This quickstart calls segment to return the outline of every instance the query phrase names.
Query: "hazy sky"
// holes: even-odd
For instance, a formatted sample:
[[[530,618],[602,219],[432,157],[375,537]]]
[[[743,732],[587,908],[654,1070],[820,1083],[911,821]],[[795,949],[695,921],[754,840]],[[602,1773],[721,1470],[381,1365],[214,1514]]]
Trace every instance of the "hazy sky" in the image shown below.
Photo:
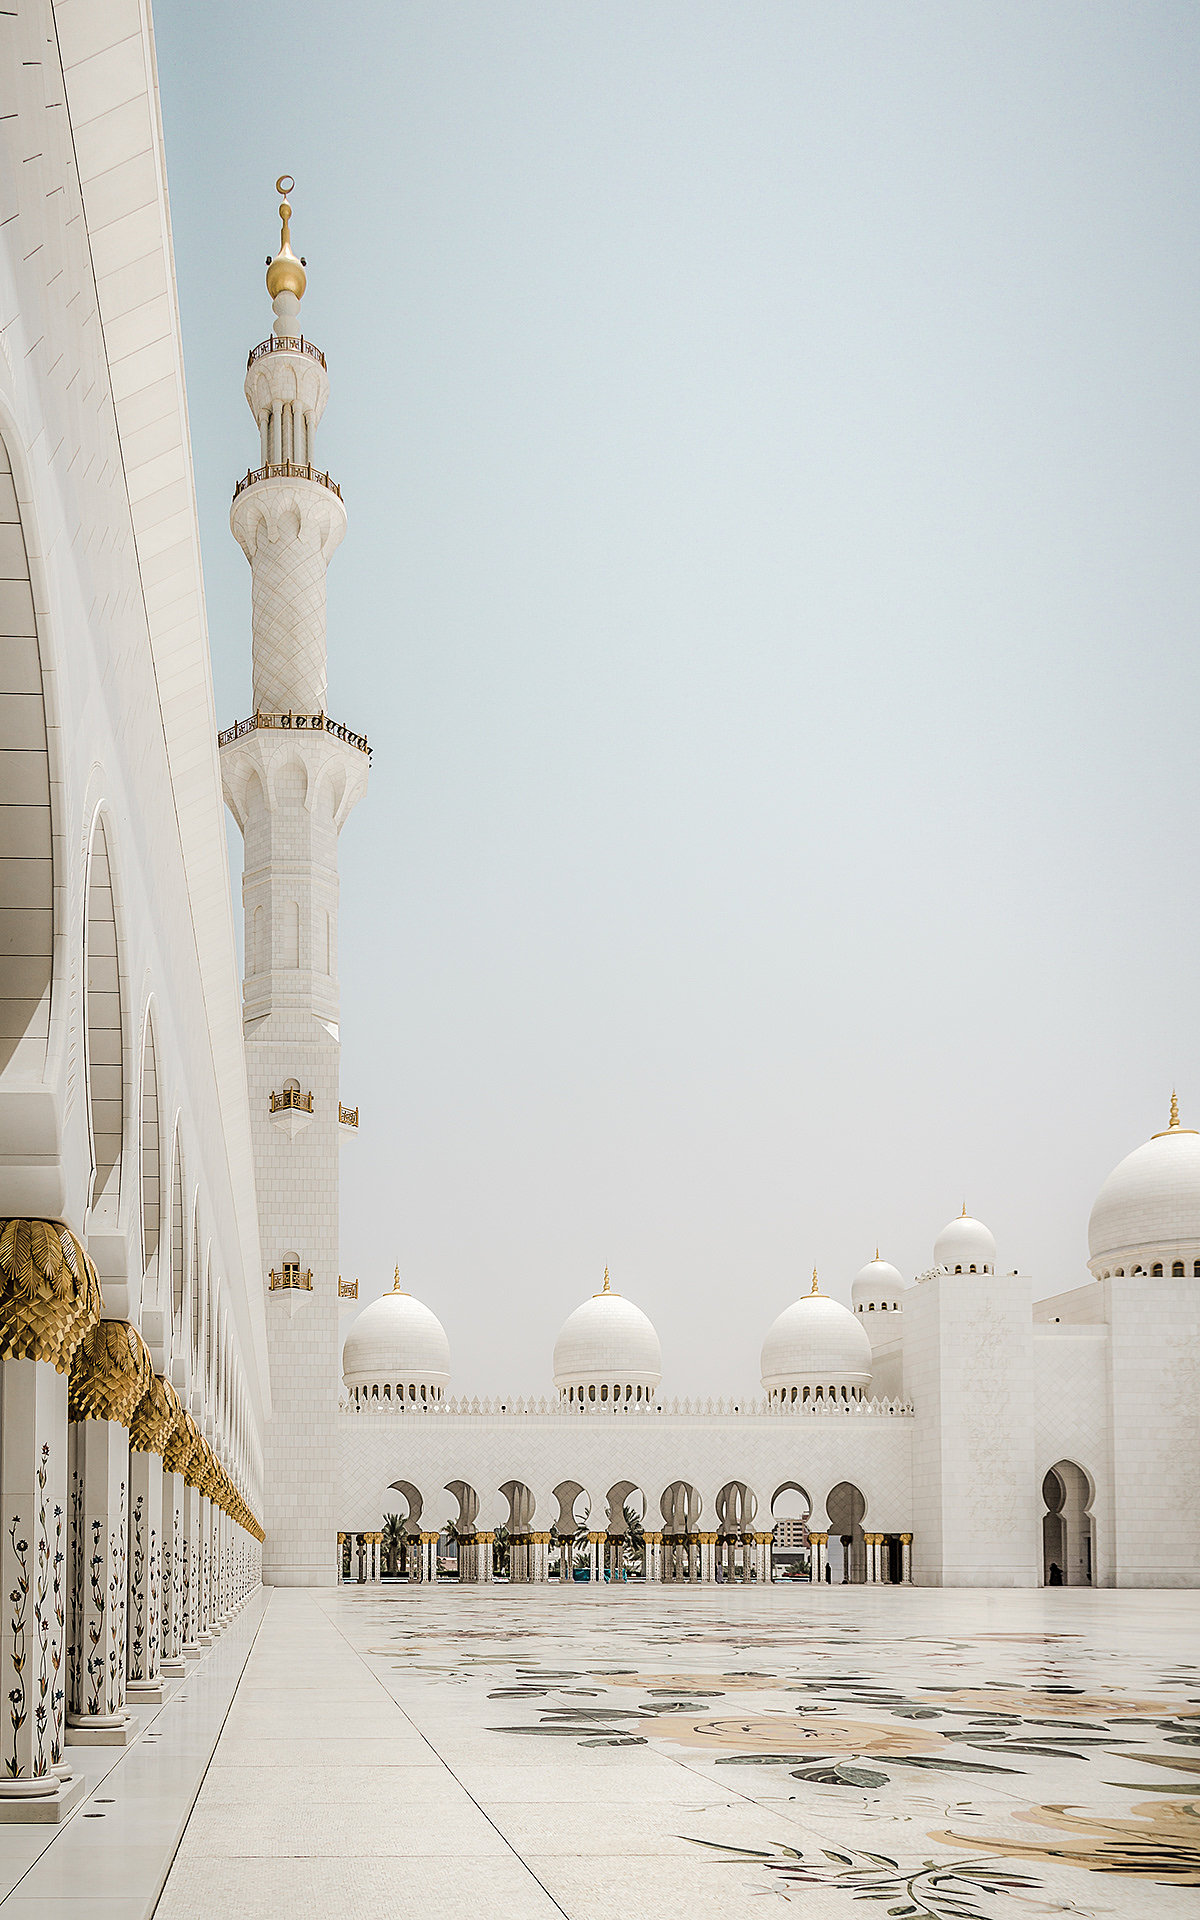
[[[258,456],[242,388],[246,350],[270,330],[262,263],[278,242],[274,176],[295,174],[293,239],[310,264],[303,328],[327,352],[333,389],[318,451],[344,489],[350,530],[329,574],[330,711],[372,738],[371,790],[342,835],[343,1095],[363,1117],[343,1156],[342,1268],[370,1299],[400,1271],[448,1328],[457,1390],[547,1390],[556,1326],[610,1269],[660,1329],[666,1392],[747,1390],[767,1324],[819,1271],[841,1298],[876,1244],[909,1275],[928,1266],[933,1235],[964,1201],[1046,1293],[1085,1278],[1087,1211],[1109,1166],[1166,1120],[1171,1085],[1200,1124],[1197,1000],[1197,369],[1200,364],[1200,14],[1194,5],[1033,4],[517,3],[243,4],[157,0],[156,27],[220,721],[249,711],[249,570],[226,525],[232,481]]]

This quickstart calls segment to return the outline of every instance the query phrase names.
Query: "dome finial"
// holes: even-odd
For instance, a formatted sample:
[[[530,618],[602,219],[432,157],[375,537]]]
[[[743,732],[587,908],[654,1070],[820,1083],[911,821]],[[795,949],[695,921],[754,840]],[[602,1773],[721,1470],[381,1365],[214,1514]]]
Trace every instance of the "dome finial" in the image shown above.
[[[606,1294],[611,1292],[609,1270],[607,1265],[605,1266],[602,1292]]]
[[[960,1217],[964,1219],[968,1217],[965,1203],[965,1199],[962,1205],[962,1209]]]
[[[818,1274],[817,1269],[814,1265],[812,1276],[811,1295],[816,1295],[819,1293]]]
[[[394,1271],[393,1293],[400,1293],[404,1292],[401,1281],[398,1264],[397,1262]]]
[[[879,1263],[880,1259],[880,1252],[878,1244],[877,1244],[874,1257],[876,1263]]]
[[[1176,1091],[1173,1087],[1171,1097],[1169,1126],[1173,1129],[1178,1128],[1180,1124],[1179,1111]]]
[[[276,256],[268,262],[266,278],[267,290],[272,299],[277,318],[275,331],[281,337],[295,337],[299,305],[306,288],[306,275],[303,261],[295,256],[290,242],[290,221],[292,209],[286,196],[294,189],[294,179],[285,173],[276,181],[276,191],[283,196],[280,203],[281,237],[279,250]]]

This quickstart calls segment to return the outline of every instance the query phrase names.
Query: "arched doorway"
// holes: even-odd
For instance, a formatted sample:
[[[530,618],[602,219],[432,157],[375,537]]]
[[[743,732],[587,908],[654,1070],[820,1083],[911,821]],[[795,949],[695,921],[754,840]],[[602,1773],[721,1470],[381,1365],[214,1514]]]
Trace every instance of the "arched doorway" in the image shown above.
[[[1090,1586],[1094,1584],[1094,1523],[1090,1510],[1093,1489],[1089,1476],[1076,1463],[1064,1460],[1059,1462],[1046,1473],[1041,1487],[1045,1510],[1043,1516],[1043,1585]]]
[[[776,1489],[771,1501],[771,1518],[773,1531],[769,1577],[773,1580],[806,1580],[810,1577],[811,1558],[808,1525],[812,1509],[812,1501],[806,1490],[797,1483],[788,1482]]]
[[[866,1510],[865,1497],[853,1483],[841,1482],[831,1491],[826,1502],[829,1525],[828,1554],[828,1575],[832,1584],[860,1584],[866,1581],[866,1550],[861,1523]]]

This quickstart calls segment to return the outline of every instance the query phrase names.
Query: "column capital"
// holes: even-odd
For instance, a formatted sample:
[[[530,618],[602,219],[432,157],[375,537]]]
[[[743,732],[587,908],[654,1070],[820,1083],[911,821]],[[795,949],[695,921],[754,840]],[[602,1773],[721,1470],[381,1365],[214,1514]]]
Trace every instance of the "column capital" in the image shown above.
[[[828,1531],[819,1531],[809,1530],[809,1537],[810,1543],[822,1546],[827,1545],[829,1537]]]
[[[901,1543],[905,1545],[912,1545],[913,1536],[911,1532],[905,1533],[901,1533],[898,1537]]]

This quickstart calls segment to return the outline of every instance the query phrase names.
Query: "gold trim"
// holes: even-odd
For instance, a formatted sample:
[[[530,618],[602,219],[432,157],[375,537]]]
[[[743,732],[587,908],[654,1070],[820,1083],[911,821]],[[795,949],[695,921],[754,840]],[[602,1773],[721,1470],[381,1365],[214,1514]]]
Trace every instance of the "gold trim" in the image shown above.
[[[129,1427],[130,1445],[135,1450],[162,1455],[183,1417],[183,1408],[170,1381],[155,1374],[135,1411]]]
[[[290,175],[280,175],[275,190],[284,196],[280,203],[281,237],[279,251],[267,267],[266,282],[267,290],[273,302],[282,292],[293,293],[298,300],[303,297],[306,287],[306,273],[302,262],[294,255],[290,240],[290,221],[292,210],[286,195],[294,189],[294,182]],[[284,181],[289,183],[285,190]]]

